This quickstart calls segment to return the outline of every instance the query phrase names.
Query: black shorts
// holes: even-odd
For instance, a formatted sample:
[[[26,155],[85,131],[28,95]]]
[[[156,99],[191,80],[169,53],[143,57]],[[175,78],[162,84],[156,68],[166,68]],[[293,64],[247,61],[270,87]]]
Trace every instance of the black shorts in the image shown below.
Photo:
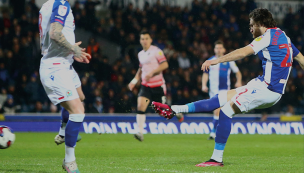
[[[163,88],[160,86],[161,87],[156,87],[152,88],[141,85],[140,90],[138,96],[139,97],[141,96],[150,99],[151,102],[154,101],[162,103],[165,103],[166,101],[166,99]]]

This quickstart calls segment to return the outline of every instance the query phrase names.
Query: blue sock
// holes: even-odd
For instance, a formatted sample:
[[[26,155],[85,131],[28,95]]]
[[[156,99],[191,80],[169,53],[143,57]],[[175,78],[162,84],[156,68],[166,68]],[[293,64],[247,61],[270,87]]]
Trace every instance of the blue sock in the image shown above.
[[[220,107],[219,98],[218,99],[218,94],[215,95],[215,96],[209,99],[201,100],[187,104],[186,104],[188,107],[188,111],[189,113],[194,112],[210,112]]]
[[[218,124],[219,120],[217,119],[213,119],[213,128],[211,132],[216,132],[216,131]]]
[[[220,111],[219,120],[218,125],[216,129],[216,134],[214,151],[212,157],[210,158],[219,162],[222,162],[222,159],[225,146],[231,131],[232,116],[234,113],[228,102]],[[225,111],[226,113],[226,114],[224,113]]]
[[[77,137],[79,133],[79,129],[82,124],[82,122],[74,122],[70,120],[69,120],[66,126],[65,133],[65,142],[66,146],[73,147],[75,146],[77,141]]]
[[[216,131],[216,136],[215,141],[216,143],[220,143],[224,144],[226,143],[231,131],[231,128],[232,118],[228,117],[221,109],[220,111],[219,120]]]
[[[69,113],[66,109],[62,107],[61,112],[62,123],[67,123],[69,119]]]

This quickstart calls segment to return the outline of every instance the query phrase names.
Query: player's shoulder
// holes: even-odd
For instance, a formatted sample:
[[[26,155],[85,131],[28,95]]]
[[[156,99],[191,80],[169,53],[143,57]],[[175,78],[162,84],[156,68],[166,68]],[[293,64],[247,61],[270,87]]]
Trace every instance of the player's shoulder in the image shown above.
[[[155,51],[155,52],[162,51],[160,48],[154,45],[151,45],[150,50]]]
[[[141,56],[144,52],[144,50],[142,50],[138,52],[138,56]]]
[[[216,58],[217,57],[213,56],[207,59],[208,60],[212,60]]]

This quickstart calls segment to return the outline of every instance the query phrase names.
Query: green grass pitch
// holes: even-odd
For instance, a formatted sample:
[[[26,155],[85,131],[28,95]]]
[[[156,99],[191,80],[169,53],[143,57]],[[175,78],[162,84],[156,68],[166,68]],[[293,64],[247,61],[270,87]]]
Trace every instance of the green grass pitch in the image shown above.
[[[246,173],[251,172],[289,172],[293,173],[300,172],[304,172],[304,137],[301,135],[231,135],[226,146],[224,154],[224,167],[209,167],[207,168],[195,167],[195,165],[209,159],[212,154],[214,145],[214,141],[207,141],[207,135],[158,135],[146,134],[144,142],[140,142],[134,139],[132,134],[100,134],[96,134],[82,134],[82,141],[77,143],[76,152],[76,156],[79,169],[82,173],[97,173],[110,172],[114,173],[131,172],[219,172],[242,172]],[[53,140],[55,133],[16,133],[16,142],[10,149],[0,150],[0,173],[12,172],[21,173],[57,173],[64,172],[60,166],[64,157],[64,145],[57,146]]]

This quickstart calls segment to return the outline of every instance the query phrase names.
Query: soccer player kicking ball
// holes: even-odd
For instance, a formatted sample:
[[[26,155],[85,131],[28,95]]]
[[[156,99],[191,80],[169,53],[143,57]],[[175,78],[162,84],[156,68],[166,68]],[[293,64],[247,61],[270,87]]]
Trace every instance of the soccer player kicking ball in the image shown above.
[[[76,163],[75,152],[75,147],[79,130],[85,116],[84,111],[84,107],[81,101],[84,97],[79,85],[77,85],[79,78],[72,66],[74,59],[79,62],[84,63],[88,63],[91,58],[90,54],[84,53],[85,49],[78,47],[82,42],[75,43],[75,36],[74,31],[75,27],[74,18],[68,0],[48,0],[42,7],[39,13],[39,22],[40,40],[43,58],[42,56],[40,67],[40,76],[42,84],[49,98],[54,105],[60,104],[64,109],[68,111],[68,120],[65,129],[65,158],[62,167],[69,173],[79,173],[79,171]]]
[[[250,20],[250,31],[255,39],[247,46],[236,50],[220,58],[212,60],[208,60],[203,63],[201,69],[205,71],[209,70],[211,66],[220,63],[238,60],[252,54],[257,54],[262,61],[263,71],[263,75],[251,80],[247,85],[225,92],[221,92],[208,100],[202,100],[184,105],[169,106],[161,103],[153,102],[152,103],[156,112],[169,119],[177,113],[182,112],[207,112],[212,111],[220,107],[219,123],[216,131],[215,146],[211,160],[195,165],[199,167],[216,166],[224,166],[222,158],[225,146],[231,130],[231,124],[233,115],[240,113],[244,113],[254,109],[261,109],[270,107],[277,103],[284,93],[287,82],[292,66],[293,58],[298,61],[302,69],[304,69],[304,57],[292,44],[289,37],[280,29],[276,27],[276,23],[271,14],[267,9],[258,8],[252,11],[249,16]]]
[[[141,87],[138,95],[137,104],[137,112],[136,119],[138,126],[139,132],[133,136],[138,140],[143,141],[144,139],[143,135],[145,120],[146,122],[146,117],[145,113],[147,108],[150,102],[150,100],[154,100],[158,102],[165,103],[166,101],[166,90],[165,81],[162,72],[168,68],[168,63],[164,55],[162,50],[157,47],[152,45],[152,39],[148,31],[142,31],[140,34],[140,43],[144,49],[138,53],[138,57],[140,64],[139,68],[135,76],[128,86],[131,91],[132,91],[137,83],[141,79]],[[182,121],[183,117],[182,113],[177,115],[178,118]]]
[[[211,99],[215,94],[217,94],[220,92],[227,92],[227,90],[230,90],[230,76],[231,70],[236,74],[237,82],[236,80],[235,86],[236,88],[242,86],[242,77],[241,73],[233,60],[232,61],[227,63],[227,62],[216,64],[218,65],[211,66],[209,71],[203,73],[202,78],[202,91],[207,93],[209,89],[209,95]],[[216,54],[207,60],[210,60],[216,59],[222,57],[225,53],[224,43],[221,41],[216,41],[215,43],[214,52]],[[220,108],[218,108],[213,111],[214,116],[213,123],[213,128],[210,134],[209,139],[210,140],[214,139],[217,126],[218,125]],[[209,83],[210,87],[208,89],[207,84],[209,78]]]

